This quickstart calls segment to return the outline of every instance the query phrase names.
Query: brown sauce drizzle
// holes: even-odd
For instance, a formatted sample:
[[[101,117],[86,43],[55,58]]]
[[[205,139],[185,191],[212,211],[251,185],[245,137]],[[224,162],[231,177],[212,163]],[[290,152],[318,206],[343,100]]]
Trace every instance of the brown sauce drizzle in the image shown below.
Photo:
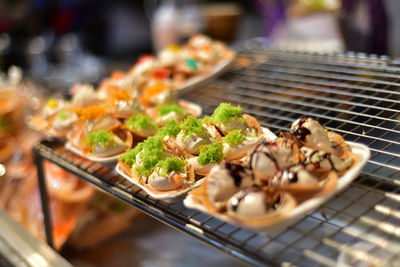
[[[331,158],[332,153],[323,153],[318,159],[318,161],[313,161],[312,158],[315,154],[320,153],[322,152],[320,151],[314,151],[305,159],[306,165],[311,164],[312,164],[315,169],[319,169],[320,167],[321,162],[327,159],[331,167],[331,170],[337,171],[337,170]]]
[[[306,142],[306,136],[310,135],[311,133],[312,132],[308,129],[302,126],[307,120],[307,118],[301,118],[299,122],[291,132],[295,137],[297,139],[303,142]]]
[[[300,171],[300,169],[295,171],[293,169],[292,167],[286,168],[280,171],[270,180],[272,186],[273,185],[280,185],[282,184],[285,177],[287,177],[287,179],[286,179],[289,183],[290,184],[298,182],[298,171]]]
[[[234,181],[234,183],[236,187],[240,187],[241,184],[244,176],[246,175],[246,168],[243,166],[242,165],[230,162],[226,162],[225,161],[224,166],[228,171],[229,169],[230,176]]]
[[[260,187],[255,185],[251,188],[247,188],[240,191],[240,194],[237,195],[239,196],[233,197],[237,199],[236,200],[232,205],[232,208],[233,212],[236,212],[241,202],[245,199],[248,194],[253,192],[257,193],[258,192],[262,192]],[[279,195],[272,203],[266,202],[265,205],[266,210],[264,211],[269,211],[266,209],[270,208],[275,210],[278,209],[281,203],[280,204],[281,200]]]
[[[271,160],[274,164],[276,169],[278,170],[280,169],[279,166],[277,159],[267,151],[263,151],[259,149],[262,146],[267,146],[275,145],[275,143],[264,141],[257,145],[257,146],[254,150],[250,155],[250,159],[249,164],[250,169],[253,169],[253,162],[258,153],[262,153],[263,154]]]

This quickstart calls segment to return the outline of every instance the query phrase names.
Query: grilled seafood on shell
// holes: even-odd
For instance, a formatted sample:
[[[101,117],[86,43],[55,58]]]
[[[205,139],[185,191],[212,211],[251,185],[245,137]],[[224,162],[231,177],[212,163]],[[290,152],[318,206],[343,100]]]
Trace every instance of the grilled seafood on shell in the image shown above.
[[[333,151],[329,138],[328,134],[328,130],[323,127],[319,122],[311,118],[307,118],[303,117],[296,120],[292,125],[290,129],[290,133],[303,145],[311,148],[315,150],[319,150],[324,151],[329,153]]]
[[[127,129],[130,131],[136,136],[143,139],[156,134],[157,130],[157,125],[145,114],[138,114],[132,116],[127,120],[125,124]]]
[[[143,142],[138,144],[135,148],[129,150],[119,158],[119,163],[125,173],[150,189],[154,191],[168,191],[175,190],[187,187],[194,182],[194,174],[190,164],[187,164],[186,160],[178,157],[164,145],[162,137],[158,136],[152,136]]]
[[[322,151],[313,150],[307,147],[303,147],[299,150],[304,158],[303,163],[309,171],[316,171],[320,170],[325,171],[335,171],[341,173],[349,169],[352,165],[354,160],[353,157],[348,157],[342,158],[338,156],[334,153],[329,153]]]
[[[207,203],[209,203],[209,206],[213,208],[218,210],[226,208],[226,204],[230,197],[241,189],[252,185],[253,181],[250,171],[239,164],[229,162],[225,162],[220,164],[213,167],[207,177],[207,178],[203,184],[204,189],[207,196]]]
[[[290,139],[279,138],[272,142],[264,141],[258,145],[250,154],[248,164],[252,170],[256,179],[256,183],[263,184],[280,170],[291,166],[298,163],[300,160],[300,156],[298,146]]]

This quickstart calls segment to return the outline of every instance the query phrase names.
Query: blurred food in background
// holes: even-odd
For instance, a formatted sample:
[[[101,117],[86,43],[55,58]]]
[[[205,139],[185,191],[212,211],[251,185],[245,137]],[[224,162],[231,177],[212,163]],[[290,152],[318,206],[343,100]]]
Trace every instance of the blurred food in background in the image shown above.
[[[32,147],[45,137],[41,132],[31,130],[25,123],[25,118],[41,106],[40,99],[44,99],[33,84],[22,79],[22,72],[20,68],[10,67],[8,74],[0,74],[0,162],[1,166],[0,185],[0,208],[4,210],[14,219],[40,240],[45,241],[43,217],[37,180],[37,174],[32,151]],[[44,163],[49,195],[49,204],[52,217],[54,242],[57,249],[61,248],[78,223],[78,234],[85,241],[80,244],[74,242],[79,248],[100,242],[125,229],[131,224],[131,219],[140,213],[135,209],[127,206],[100,192],[95,191],[94,187],[48,161]],[[110,230],[99,235],[90,231],[95,224],[105,226]],[[81,230],[85,228],[85,234]]]

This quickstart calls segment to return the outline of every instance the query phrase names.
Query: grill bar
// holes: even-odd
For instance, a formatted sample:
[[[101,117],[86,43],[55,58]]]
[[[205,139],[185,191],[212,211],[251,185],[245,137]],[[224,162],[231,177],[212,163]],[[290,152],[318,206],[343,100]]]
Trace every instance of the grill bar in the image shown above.
[[[103,165],[80,158],[67,151],[54,141],[45,141],[36,147],[37,155],[53,162],[163,222],[247,263],[259,266],[336,266],[338,261],[350,259],[355,261],[341,262],[343,266],[354,266],[356,259],[370,264],[399,261],[400,240],[400,123],[399,119],[400,101],[400,62],[386,57],[367,56],[360,54],[332,54],[294,53],[267,49],[261,41],[254,40],[240,47],[237,61],[228,72],[203,87],[182,93],[182,98],[201,104],[205,113],[209,115],[220,102],[230,102],[241,105],[244,111],[255,116],[261,124],[276,133],[289,130],[292,122],[301,116],[311,116],[318,119],[326,127],[343,135],[346,140],[360,142],[369,146],[372,153],[371,158],[357,179],[352,184],[316,210],[311,212],[281,232],[265,235],[225,223],[211,216],[184,207],[182,201],[167,203],[151,199],[144,192]],[[251,63],[246,66],[240,64],[240,58]]]

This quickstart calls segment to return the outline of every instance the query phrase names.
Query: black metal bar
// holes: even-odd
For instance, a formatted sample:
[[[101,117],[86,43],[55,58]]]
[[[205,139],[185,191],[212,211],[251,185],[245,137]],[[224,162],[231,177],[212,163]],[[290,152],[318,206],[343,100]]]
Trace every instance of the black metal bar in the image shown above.
[[[35,163],[36,164],[38,181],[40,193],[41,203],[45,230],[46,240],[49,246],[53,248],[54,248],[53,236],[52,227],[51,215],[49,207],[49,200],[48,193],[46,185],[44,170],[43,165],[43,159],[39,151],[36,147],[33,147],[33,152]]]

